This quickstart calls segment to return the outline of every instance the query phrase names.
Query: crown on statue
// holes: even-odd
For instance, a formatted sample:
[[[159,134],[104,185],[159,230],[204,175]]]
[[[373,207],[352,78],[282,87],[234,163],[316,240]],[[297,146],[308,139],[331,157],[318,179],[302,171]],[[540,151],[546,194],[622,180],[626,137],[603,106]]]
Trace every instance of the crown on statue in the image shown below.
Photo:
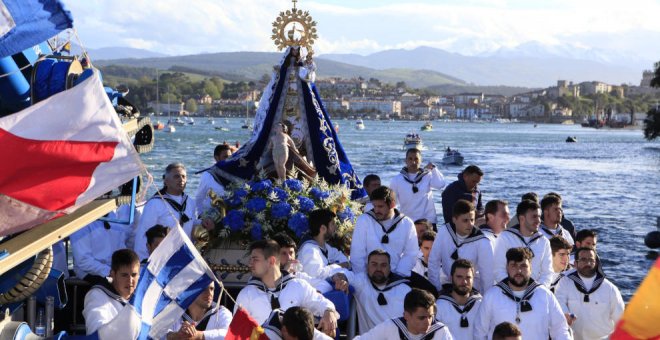
[[[303,11],[296,8],[296,4],[297,0],[293,0],[293,9],[281,12],[274,22],[271,38],[280,51],[289,46],[303,47],[310,49],[314,42],[318,37],[316,27],[316,23],[312,18],[308,11]]]

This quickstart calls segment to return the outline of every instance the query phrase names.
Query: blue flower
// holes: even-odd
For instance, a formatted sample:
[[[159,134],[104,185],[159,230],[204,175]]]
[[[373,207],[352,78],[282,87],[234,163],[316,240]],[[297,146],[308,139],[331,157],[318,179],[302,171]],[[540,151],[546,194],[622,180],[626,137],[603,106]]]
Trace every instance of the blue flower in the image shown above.
[[[280,188],[276,187],[271,189],[271,193],[275,193],[277,197],[280,201],[285,201],[288,197],[288,195],[286,191]]]
[[[323,191],[320,189],[315,187],[310,190],[310,194],[316,199],[318,200],[322,200],[328,198],[330,195],[330,193],[325,191]]]
[[[233,192],[230,197],[226,199],[226,203],[231,207],[239,207],[242,203],[242,199],[248,195],[248,192],[244,189],[240,188]]]
[[[305,214],[298,212],[291,217],[288,222],[288,226],[296,235],[299,239],[309,228],[308,220]]]
[[[250,231],[250,233],[253,241],[254,240],[261,240],[263,237],[262,229],[262,225],[258,223],[254,222]]]
[[[263,211],[266,207],[266,200],[260,197],[256,197],[247,201],[246,205],[245,205],[249,212],[257,213]]]
[[[349,206],[343,209],[345,210],[340,211],[337,215],[342,222],[351,221],[354,219],[354,215]]]
[[[299,203],[300,207],[299,211],[306,213],[312,211],[315,207],[315,206],[314,202],[310,199],[306,197],[302,196],[298,196]]]
[[[244,226],[244,221],[245,217],[243,212],[239,210],[230,210],[227,214],[222,220],[224,225],[228,227],[235,232],[241,230]]]
[[[273,204],[271,210],[271,216],[276,219],[280,219],[287,218],[291,213],[292,209],[291,205],[285,202],[281,202],[279,203]]]
[[[269,189],[272,187],[272,183],[270,180],[266,179],[261,181],[251,183],[250,186],[252,191],[257,192],[264,191]]]
[[[303,187],[302,182],[297,179],[288,179],[284,181],[284,186],[290,189],[291,191],[298,192],[302,191]]]
[[[248,193],[244,188],[240,188],[233,192],[234,197],[243,198],[247,196],[248,194]]]

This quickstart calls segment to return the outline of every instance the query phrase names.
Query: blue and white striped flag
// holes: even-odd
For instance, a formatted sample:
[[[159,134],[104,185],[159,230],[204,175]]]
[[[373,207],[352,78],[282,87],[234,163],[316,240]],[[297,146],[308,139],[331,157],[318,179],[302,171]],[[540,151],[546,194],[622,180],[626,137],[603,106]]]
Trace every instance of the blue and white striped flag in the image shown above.
[[[182,228],[171,228],[168,234],[148,259],[148,263],[142,271],[136,288],[130,303],[126,305],[115,319],[98,330],[99,339],[161,339],[202,291],[208,287],[210,283],[217,280],[212,271],[193,245],[191,241],[184,233]]]

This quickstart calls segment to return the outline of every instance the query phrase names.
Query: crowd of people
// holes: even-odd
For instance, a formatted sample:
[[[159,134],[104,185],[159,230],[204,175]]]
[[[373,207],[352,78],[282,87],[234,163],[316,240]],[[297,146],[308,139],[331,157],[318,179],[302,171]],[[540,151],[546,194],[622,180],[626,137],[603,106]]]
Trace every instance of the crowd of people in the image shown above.
[[[335,212],[319,208],[309,213],[309,230],[298,244],[286,234],[279,234],[271,240],[258,240],[249,245],[250,280],[237,296],[234,313],[242,307],[261,325],[271,339],[327,339],[337,337],[338,323],[348,317],[332,303],[339,296],[351,296],[356,300],[359,339],[608,339],[625,307],[620,292],[605,276],[596,248],[598,236],[595,230],[577,228],[563,215],[561,195],[549,193],[539,198],[535,193],[525,193],[515,207],[515,216],[511,216],[508,201],[493,199],[483,204],[479,185],[485,173],[475,165],[467,166],[451,184],[432,163],[423,166],[421,150],[411,149],[406,151],[405,166],[386,187],[375,174],[365,176],[363,185],[368,194],[363,213],[357,219],[349,249],[337,249],[327,242],[336,234]],[[208,172],[203,172],[195,198],[186,194],[187,173],[183,164],[173,162],[164,169],[162,195],[147,200],[133,227],[111,222],[96,221],[71,237],[75,274],[94,285],[85,298],[84,314],[88,335],[113,318],[130,297],[137,283],[140,267],[167,234],[167,229],[180,225],[189,236],[194,225],[214,226],[202,213],[210,207],[209,189],[221,195],[225,188]],[[180,321],[172,326],[166,339],[223,339],[233,314],[213,298],[218,285],[212,284],[190,306]],[[438,223],[433,189],[440,191],[444,223]],[[222,145],[216,148],[214,155],[216,162],[228,158],[232,150]],[[127,215],[127,208],[122,208],[109,216],[115,219]]]

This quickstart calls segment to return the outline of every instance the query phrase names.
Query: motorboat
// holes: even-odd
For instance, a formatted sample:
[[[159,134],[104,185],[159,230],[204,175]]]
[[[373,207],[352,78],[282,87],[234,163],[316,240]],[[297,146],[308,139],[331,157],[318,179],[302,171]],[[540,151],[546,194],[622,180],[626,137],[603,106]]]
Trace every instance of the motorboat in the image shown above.
[[[566,138],[566,142],[569,143],[573,143],[577,142],[577,137],[575,136],[569,136]]]
[[[214,118],[209,118],[211,117],[207,118],[207,124],[214,125],[215,123],[216,122],[212,119]]]
[[[225,127],[217,126],[216,125],[215,130],[224,131],[229,131],[229,128]]]
[[[403,147],[405,150],[414,149],[422,150],[423,149],[423,145],[421,137],[417,133],[411,132],[412,133],[408,133],[404,139],[404,142]]]
[[[456,149],[452,150],[449,146],[446,150],[442,160],[443,165],[459,165],[459,166],[463,164],[464,158],[462,154],[457,150]]]
[[[428,121],[422,126],[421,130],[424,131],[432,131],[433,127],[432,123],[429,121]]]
[[[166,126],[163,131],[166,132],[170,133],[174,133],[176,130],[175,126],[171,124],[170,124]]]
[[[365,127],[364,123],[362,119],[358,119],[356,123],[355,128],[358,130],[364,130],[365,128]]]

